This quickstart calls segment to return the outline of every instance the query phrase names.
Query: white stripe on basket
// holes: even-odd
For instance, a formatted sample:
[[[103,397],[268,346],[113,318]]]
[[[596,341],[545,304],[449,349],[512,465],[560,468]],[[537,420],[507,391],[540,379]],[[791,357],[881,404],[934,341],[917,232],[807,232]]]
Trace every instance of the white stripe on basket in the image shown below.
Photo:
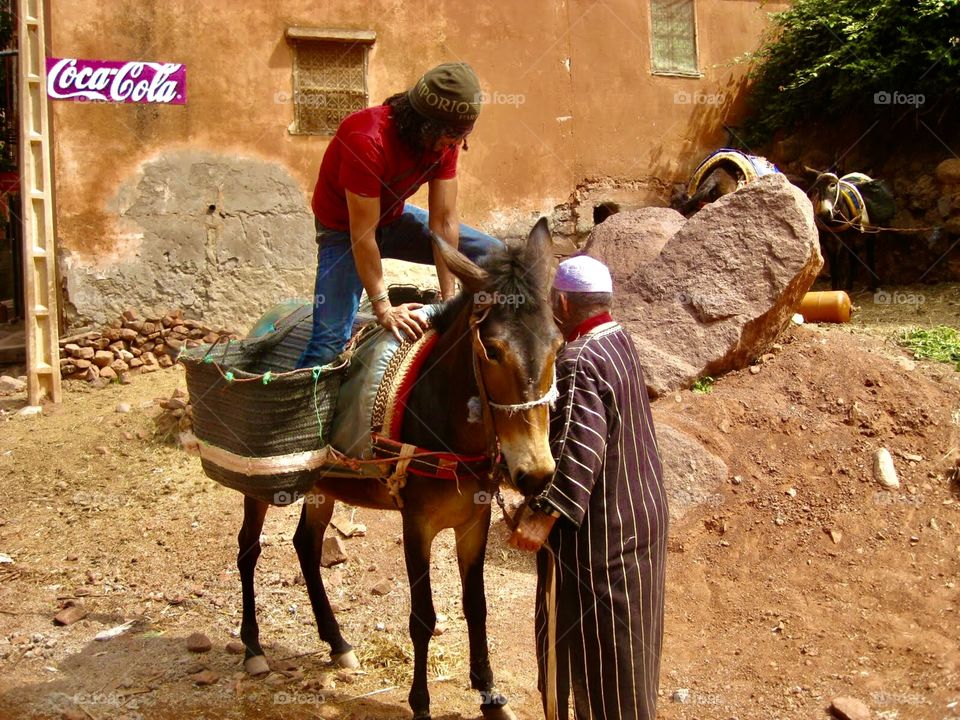
[[[213,463],[226,470],[250,476],[263,476],[294,472],[313,470],[325,465],[336,463],[338,454],[327,445],[319,450],[307,451],[258,458],[239,455],[200,440],[199,445],[201,458]]]

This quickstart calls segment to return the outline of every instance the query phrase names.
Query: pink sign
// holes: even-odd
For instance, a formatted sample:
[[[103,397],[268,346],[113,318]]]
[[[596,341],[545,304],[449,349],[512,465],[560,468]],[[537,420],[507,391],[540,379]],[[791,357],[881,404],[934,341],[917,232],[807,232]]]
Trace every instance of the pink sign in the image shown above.
[[[132,61],[127,62],[75,59],[46,58],[48,97],[55,99],[125,103],[153,103],[186,104],[186,67],[181,64]]]

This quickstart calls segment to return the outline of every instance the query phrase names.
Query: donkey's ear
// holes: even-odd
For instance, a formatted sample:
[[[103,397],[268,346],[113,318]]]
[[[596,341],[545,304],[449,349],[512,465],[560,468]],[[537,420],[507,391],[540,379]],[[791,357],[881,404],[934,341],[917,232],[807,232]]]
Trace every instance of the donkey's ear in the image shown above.
[[[554,262],[553,245],[546,217],[541,217],[529,234],[524,254],[525,265],[532,271],[536,271],[544,283]]]
[[[463,254],[449,244],[435,233],[430,232],[434,246],[453,275],[459,279],[465,289],[473,294],[486,289],[489,279],[488,273],[473,262]]]

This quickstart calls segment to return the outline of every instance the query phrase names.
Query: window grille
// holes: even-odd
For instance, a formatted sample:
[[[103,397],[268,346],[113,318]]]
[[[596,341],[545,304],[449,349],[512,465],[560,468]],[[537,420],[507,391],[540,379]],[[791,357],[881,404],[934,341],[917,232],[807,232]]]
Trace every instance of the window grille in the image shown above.
[[[349,114],[366,107],[369,99],[367,83],[367,57],[369,45],[372,41],[373,33],[339,33],[344,37],[336,37],[337,33],[290,28],[286,36],[294,41],[293,83],[294,129],[295,134],[330,135],[335,133],[341,121]]]
[[[676,75],[700,77],[698,65],[696,23],[694,0],[651,0],[651,69],[654,74]]]

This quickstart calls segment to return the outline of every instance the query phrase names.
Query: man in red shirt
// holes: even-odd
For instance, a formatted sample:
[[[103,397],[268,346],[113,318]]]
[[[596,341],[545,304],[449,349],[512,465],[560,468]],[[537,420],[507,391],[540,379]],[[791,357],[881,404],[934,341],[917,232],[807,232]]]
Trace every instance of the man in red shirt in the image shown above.
[[[426,72],[411,89],[389,97],[384,104],[353,113],[343,120],[324,155],[312,201],[319,247],[312,337],[298,364],[301,368],[331,363],[349,338],[362,290],[366,290],[379,323],[399,338],[420,336],[428,324],[413,303],[391,307],[384,282],[381,258],[391,258],[436,265],[442,298],[454,296],[456,281],[432,246],[431,230],[475,261],[501,242],[459,222],[456,205],[458,188],[456,173],[460,147],[467,149],[467,140],[481,107],[481,92],[476,75],[466,63],[446,63]],[[429,188],[429,212],[404,203],[426,182]]]

